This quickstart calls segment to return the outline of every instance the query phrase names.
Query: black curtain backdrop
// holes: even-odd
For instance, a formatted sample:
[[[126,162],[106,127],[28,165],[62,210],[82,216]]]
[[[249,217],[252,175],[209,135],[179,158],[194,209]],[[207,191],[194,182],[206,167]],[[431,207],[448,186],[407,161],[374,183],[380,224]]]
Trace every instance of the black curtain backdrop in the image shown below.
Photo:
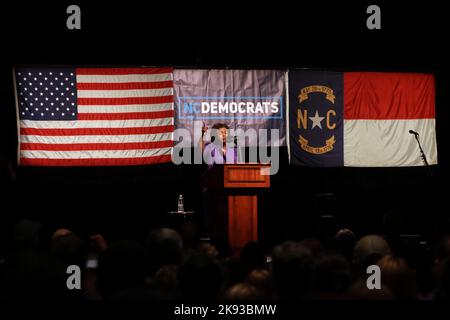
[[[436,75],[437,134],[439,165],[433,168],[433,177],[429,177],[425,168],[343,168],[315,169],[288,165],[286,148],[280,148],[280,170],[271,180],[272,187],[264,196],[261,205],[261,232],[267,245],[287,239],[297,239],[312,235],[319,215],[327,211],[314,201],[317,193],[334,193],[337,198],[335,205],[338,226],[351,228],[359,235],[371,232],[383,232],[383,214],[397,209],[406,216],[401,233],[420,233],[425,237],[430,235],[437,220],[446,216],[447,184],[449,173],[449,67],[448,33],[441,1],[427,6],[411,3],[379,4],[382,10],[382,30],[370,31],[365,27],[367,2],[356,4],[317,3],[299,4],[258,2],[244,6],[236,1],[219,4],[177,4],[170,2],[157,6],[137,2],[118,3],[81,1],[82,27],[81,31],[70,31],[65,28],[67,1],[55,4],[45,3],[2,5],[0,12],[0,151],[2,166],[1,225],[6,226],[20,217],[27,217],[41,221],[49,233],[57,227],[65,226],[86,234],[102,232],[111,238],[132,237],[141,238],[150,226],[163,224],[164,213],[175,209],[178,193],[184,194],[186,209],[202,212],[202,198],[201,175],[206,167],[199,165],[180,165],[168,164],[134,167],[48,168],[15,166],[17,147],[17,136],[12,67],[18,65],[121,66],[166,66],[200,68],[307,68],[319,70],[429,72]],[[12,162],[16,175],[14,182],[8,181],[7,161]]]

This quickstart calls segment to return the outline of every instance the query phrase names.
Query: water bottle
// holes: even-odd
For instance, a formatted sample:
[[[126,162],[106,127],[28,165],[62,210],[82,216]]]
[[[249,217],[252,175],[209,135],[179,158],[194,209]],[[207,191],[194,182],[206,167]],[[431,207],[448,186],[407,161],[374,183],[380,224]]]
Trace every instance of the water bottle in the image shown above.
[[[184,200],[182,195],[179,195],[178,200],[178,212],[184,212]]]

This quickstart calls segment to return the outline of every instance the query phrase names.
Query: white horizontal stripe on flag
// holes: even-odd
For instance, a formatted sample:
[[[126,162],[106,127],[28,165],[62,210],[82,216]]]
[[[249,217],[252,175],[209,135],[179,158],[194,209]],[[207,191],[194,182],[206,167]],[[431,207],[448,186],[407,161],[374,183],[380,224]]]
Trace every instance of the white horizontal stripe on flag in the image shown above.
[[[117,75],[76,75],[77,83],[115,83],[138,82],[151,82],[168,81],[172,80],[172,73],[164,73],[160,74],[139,74]]]
[[[164,148],[132,150],[102,150],[90,151],[92,150],[84,151],[53,151],[31,150],[20,150],[20,158],[48,159],[82,159],[105,158],[132,158],[145,157],[167,155],[171,155],[172,148],[168,147],[169,148]]]
[[[110,105],[112,106],[104,105],[78,105],[78,114],[91,113],[117,113],[140,112],[149,112],[164,111],[168,111],[173,110],[173,103],[163,103],[159,104],[135,105]]]
[[[121,128],[142,127],[146,127],[165,126],[173,124],[173,118],[171,117],[169,118],[147,119],[123,120],[89,120],[55,121],[45,121],[23,120],[20,121],[20,127],[23,128],[50,129],[61,129],[96,128]]]
[[[21,143],[37,143],[60,144],[73,144],[96,143],[124,143],[145,142],[162,141],[173,140],[173,135],[170,131],[169,133],[148,134],[136,135],[97,135],[75,136],[49,136],[27,135],[21,135],[20,140]]]
[[[437,164],[437,153],[435,129],[435,119],[414,119],[410,120],[344,120],[344,166],[362,167],[415,166],[419,166],[423,165],[419,148],[416,140],[409,130],[414,130],[420,134],[419,139],[429,164]]]
[[[142,89],[120,90],[77,90],[77,98],[123,98],[146,97],[169,96],[173,95],[173,91],[172,88],[166,88],[162,89]]]

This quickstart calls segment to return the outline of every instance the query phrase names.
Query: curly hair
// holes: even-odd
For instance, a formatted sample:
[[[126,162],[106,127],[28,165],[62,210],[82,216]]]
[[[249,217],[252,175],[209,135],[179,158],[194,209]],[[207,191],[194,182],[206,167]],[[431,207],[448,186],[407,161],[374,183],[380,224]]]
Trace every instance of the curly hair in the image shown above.
[[[223,123],[215,123],[212,127],[212,129],[219,129],[224,128],[229,129],[229,126],[227,124]]]

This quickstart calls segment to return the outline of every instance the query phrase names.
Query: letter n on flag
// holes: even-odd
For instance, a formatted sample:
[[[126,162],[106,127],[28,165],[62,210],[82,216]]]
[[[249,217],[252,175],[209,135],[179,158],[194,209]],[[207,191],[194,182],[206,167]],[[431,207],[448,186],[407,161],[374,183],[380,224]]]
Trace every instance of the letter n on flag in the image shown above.
[[[173,142],[174,118],[173,101],[173,71],[168,68],[16,68],[14,72],[15,80],[19,135],[19,164],[41,166],[108,166],[141,165],[171,161]]]
[[[418,166],[423,165],[418,144],[409,129],[419,133],[419,139],[429,164],[437,164],[437,148],[435,126],[435,87],[434,76],[429,74],[405,73],[351,72],[345,73],[289,71],[289,154],[291,163],[309,166],[336,166],[375,167]]]

